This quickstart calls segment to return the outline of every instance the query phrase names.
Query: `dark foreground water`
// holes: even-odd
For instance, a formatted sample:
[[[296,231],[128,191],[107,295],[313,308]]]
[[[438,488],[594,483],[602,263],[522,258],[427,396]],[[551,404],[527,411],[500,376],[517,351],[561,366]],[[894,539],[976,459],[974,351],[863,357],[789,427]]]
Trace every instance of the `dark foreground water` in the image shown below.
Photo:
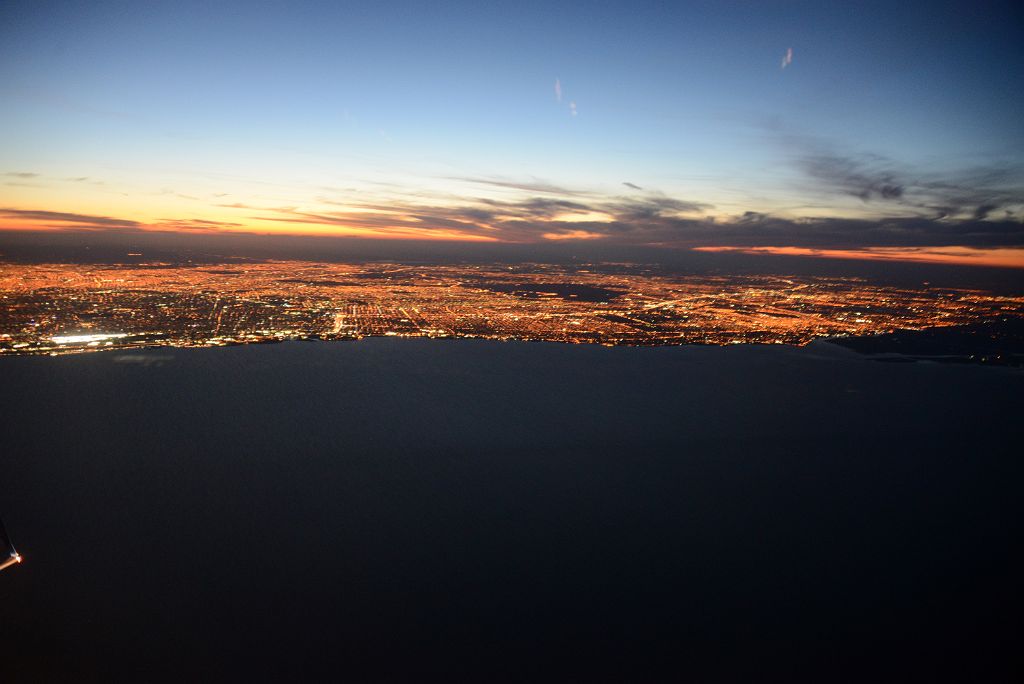
[[[522,343],[374,340],[353,343],[306,343],[228,348],[0,359],[0,382],[5,402],[0,424],[0,513],[26,562],[0,573],[0,681],[217,681],[243,679],[568,680],[830,681],[925,680],[1020,681],[1021,563],[1013,557],[1022,537],[1021,372],[1007,369],[872,362],[839,348],[605,348]]]

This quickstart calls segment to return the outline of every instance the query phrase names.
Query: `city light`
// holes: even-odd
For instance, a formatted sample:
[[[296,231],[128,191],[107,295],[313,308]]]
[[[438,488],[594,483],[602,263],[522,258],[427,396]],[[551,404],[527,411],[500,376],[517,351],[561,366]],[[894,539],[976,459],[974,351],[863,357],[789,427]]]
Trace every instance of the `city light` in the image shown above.
[[[54,354],[154,346],[203,347],[294,339],[356,339],[369,336],[502,339],[614,345],[657,345],[754,343],[803,345],[817,338],[872,335],[888,332],[970,324],[993,319],[1024,316],[1024,297],[1000,295],[977,289],[887,286],[852,277],[680,275],[642,264],[522,264],[510,269],[507,264],[471,265],[340,264],[272,261],[252,264],[179,265],[158,263],[132,265],[8,264],[0,275],[0,352]]]

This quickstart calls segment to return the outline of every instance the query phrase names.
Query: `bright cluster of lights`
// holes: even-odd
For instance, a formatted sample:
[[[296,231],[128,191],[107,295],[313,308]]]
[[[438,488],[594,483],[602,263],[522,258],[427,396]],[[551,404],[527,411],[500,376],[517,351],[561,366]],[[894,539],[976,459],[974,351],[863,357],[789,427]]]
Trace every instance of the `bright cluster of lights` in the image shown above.
[[[51,337],[51,341],[57,344],[85,344],[96,343],[112,339],[127,337],[127,333],[109,333],[105,334],[93,334],[77,335],[55,336]]]

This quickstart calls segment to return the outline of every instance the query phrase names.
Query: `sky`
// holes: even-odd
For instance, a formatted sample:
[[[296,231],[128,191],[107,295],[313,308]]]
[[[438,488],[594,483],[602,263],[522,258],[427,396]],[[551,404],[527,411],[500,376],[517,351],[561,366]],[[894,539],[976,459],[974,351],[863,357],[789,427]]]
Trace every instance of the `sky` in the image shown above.
[[[808,254],[947,260],[1024,266],[1024,94],[1017,79],[1024,70],[1024,14],[1011,3],[875,2],[473,3],[214,2],[60,2],[7,0],[0,10],[0,230],[288,234],[529,243],[580,242],[728,250],[802,249]]]

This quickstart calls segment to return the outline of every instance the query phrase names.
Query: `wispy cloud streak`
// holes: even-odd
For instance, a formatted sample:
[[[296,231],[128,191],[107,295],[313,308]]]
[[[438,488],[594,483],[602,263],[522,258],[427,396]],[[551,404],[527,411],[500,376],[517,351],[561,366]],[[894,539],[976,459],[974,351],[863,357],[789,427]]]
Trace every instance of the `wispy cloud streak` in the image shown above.
[[[584,196],[594,194],[583,190],[576,190],[557,185],[541,179],[534,178],[529,181],[521,181],[499,177],[472,177],[465,176],[461,177],[449,177],[449,179],[510,189],[571,196]]]
[[[801,173],[800,190],[831,198],[846,196],[860,199],[866,208],[874,208],[880,213],[896,214],[903,213],[937,218],[978,219],[995,218],[1002,211],[1002,218],[1010,219],[1024,208],[1024,165],[998,162],[966,169],[942,171],[917,169],[879,154],[844,152],[826,141],[790,133],[781,133],[780,139],[790,153],[791,161]]]
[[[42,210],[24,210],[8,208],[0,208],[0,219],[12,219],[39,222],[54,227],[69,227],[81,229],[87,228],[102,229],[138,229],[142,224],[132,220],[84,214],[48,211]]]

